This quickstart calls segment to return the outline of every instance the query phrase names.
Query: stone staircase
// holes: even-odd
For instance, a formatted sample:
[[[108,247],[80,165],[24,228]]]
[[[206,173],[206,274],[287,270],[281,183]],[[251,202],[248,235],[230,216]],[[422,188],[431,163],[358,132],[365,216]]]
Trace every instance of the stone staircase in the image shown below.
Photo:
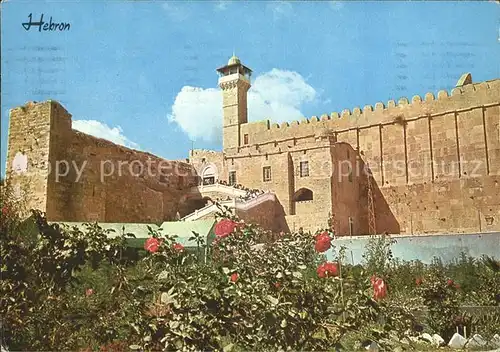
[[[219,202],[220,206],[224,207],[225,206],[232,210],[234,212],[236,210],[246,211],[263,203],[267,201],[275,201],[276,197],[274,193],[268,192],[259,195],[254,198],[247,200],[240,200],[236,198]],[[182,221],[192,221],[197,220],[210,214],[214,214],[219,211],[219,209],[216,204],[210,204],[189,214],[180,220]],[[211,185],[209,186],[204,186],[202,187],[220,186],[228,188],[234,188],[222,185]],[[247,193],[243,191],[243,196]]]
[[[202,197],[213,196],[214,194],[218,194],[231,197],[232,198],[238,197],[242,197],[246,195],[246,191],[241,189],[230,186],[219,184],[213,184],[209,185],[204,185],[192,187],[189,192],[190,194],[195,195],[199,195]]]

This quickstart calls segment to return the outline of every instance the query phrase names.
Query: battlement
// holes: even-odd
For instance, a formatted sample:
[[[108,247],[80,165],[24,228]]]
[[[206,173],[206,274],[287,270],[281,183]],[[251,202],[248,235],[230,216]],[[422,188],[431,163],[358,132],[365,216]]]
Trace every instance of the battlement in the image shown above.
[[[289,122],[284,122],[280,124],[274,123],[270,125],[270,129],[276,129],[296,126],[323,121],[336,120],[342,118],[358,117],[365,114],[381,112],[385,111],[389,113],[400,112],[394,108],[406,107],[407,108],[416,106],[420,108],[422,103],[429,102],[436,100],[446,100],[451,97],[462,96],[466,96],[471,93],[492,90],[500,90],[500,79],[492,80],[453,88],[450,93],[446,90],[439,90],[436,98],[433,92],[429,92],[425,94],[423,100],[420,95],[414,95],[410,102],[407,97],[401,97],[398,101],[390,100],[385,104],[382,102],[377,102],[375,106],[369,105],[365,105],[362,110],[360,107],[355,107],[351,110],[347,109],[342,110],[340,114],[337,112],[332,112],[330,115],[324,114],[319,118],[315,116]],[[373,121],[374,125],[380,121]]]
[[[65,113],[68,117],[71,117],[71,114],[58,102],[54,100],[48,99],[48,100],[40,102],[34,101],[28,101],[23,105],[16,107],[10,109],[9,112],[10,114],[18,112],[26,112],[27,110],[48,105],[53,106]]]
[[[450,92],[446,90],[439,90],[436,95],[430,91],[423,96],[415,95],[410,99],[402,96],[398,101],[390,100],[386,102],[378,102],[373,105],[366,105],[362,108],[358,106],[351,109],[345,109],[340,112],[334,112],[322,115],[278,124],[265,120],[242,125],[242,134],[251,134],[250,144],[259,143],[264,143],[270,140],[277,140],[292,137],[299,138],[306,135],[312,135],[319,126],[323,125],[336,132],[357,128],[363,128],[381,124],[390,124],[397,120],[411,119],[420,116],[429,116],[480,107],[498,103],[498,96],[500,96],[500,78],[487,81],[455,87]]]
[[[190,151],[190,156],[208,155],[214,155],[221,154],[221,152],[212,150],[202,149],[193,149],[191,150]]]

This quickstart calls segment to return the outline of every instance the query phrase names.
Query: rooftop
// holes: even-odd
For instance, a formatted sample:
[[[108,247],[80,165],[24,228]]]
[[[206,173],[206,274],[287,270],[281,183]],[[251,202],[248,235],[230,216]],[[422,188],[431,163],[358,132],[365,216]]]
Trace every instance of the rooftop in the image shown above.
[[[227,66],[232,65],[241,64],[241,62],[239,58],[233,54],[233,55],[229,60]]]

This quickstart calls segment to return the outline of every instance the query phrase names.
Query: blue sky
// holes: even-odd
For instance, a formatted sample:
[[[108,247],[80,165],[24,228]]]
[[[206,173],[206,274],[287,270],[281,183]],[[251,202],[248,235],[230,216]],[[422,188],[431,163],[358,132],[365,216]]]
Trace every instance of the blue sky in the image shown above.
[[[234,51],[254,71],[253,84],[249,97],[249,121],[267,118],[279,122],[322,114],[407,96],[452,88],[462,73],[471,71],[474,82],[500,78],[500,4],[493,2],[429,2],[364,1],[280,2],[251,1],[238,3],[215,1],[180,2],[168,1],[99,1],[54,2],[10,0],[2,4],[1,167],[4,175],[8,124],[8,110],[29,101],[59,100],[73,116],[74,128],[170,159],[186,158],[194,140],[194,147],[221,150],[221,102],[215,69],[225,64]],[[22,26],[30,13],[38,20],[43,12],[45,21],[71,23],[71,30],[63,32],[39,32],[35,29],[25,30]]]

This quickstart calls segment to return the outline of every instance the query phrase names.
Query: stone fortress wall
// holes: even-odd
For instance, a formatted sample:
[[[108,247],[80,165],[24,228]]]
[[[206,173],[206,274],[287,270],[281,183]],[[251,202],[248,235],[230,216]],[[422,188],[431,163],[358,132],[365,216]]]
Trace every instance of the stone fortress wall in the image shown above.
[[[71,115],[57,102],[28,103],[10,111],[9,140],[7,166],[9,177],[16,185],[27,184],[32,188],[30,204],[46,212],[50,221],[151,222],[160,222],[189,214],[204,204],[192,202],[192,187],[208,172],[217,179],[275,193],[278,199],[274,209],[268,204],[248,213],[264,224],[279,223],[284,230],[327,228],[329,218],[333,219],[337,235],[361,235],[369,233],[371,191],[377,233],[436,233],[500,231],[500,79],[473,84],[470,75],[464,75],[452,92],[439,91],[436,98],[432,93],[398,100],[367,106],[279,125],[264,121],[248,123],[246,95],[250,85],[248,70],[235,56],[219,71],[228,73],[220,80],[223,97],[223,151],[191,150],[188,162],[164,160],[148,153],[136,151],[71,129]],[[61,160],[69,161],[66,174],[58,179],[54,171]],[[368,165],[373,175],[372,183],[364,170]],[[152,172],[136,168],[153,164]],[[275,220],[265,219],[267,213]]]
[[[38,103],[29,102],[24,106],[10,110],[9,140],[7,160],[8,177],[14,186],[20,191],[29,189],[29,206],[44,211],[48,219],[52,221],[146,222],[159,222],[174,219],[178,211],[182,215],[190,212],[189,205],[184,201],[186,190],[197,183],[197,175],[191,165],[185,162],[168,161],[148,153],[134,150],[71,129],[71,115],[55,100]],[[12,169],[13,164],[17,165],[17,170]]]
[[[500,230],[500,79],[472,84],[470,75],[464,75],[456,88],[449,93],[443,90],[438,92],[437,98],[430,92],[423,98],[414,95],[411,102],[406,98],[365,107],[303,120],[273,125],[269,120],[240,124],[239,144],[224,146],[224,153],[214,158],[220,166],[220,178],[227,180],[229,171],[235,171],[239,182],[249,187],[268,189],[276,193],[285,212],[290,229],[320,227],[326,227],[328,213],[334,213],[338,234],[368,234],[368,204],[367,179],[365,172],[355,172],[348,178],[344,162],[350,160],[351,168],[368,165],[373,174],[372,191],[377,232],[402,233],[474,232]],[[293,198],[302,187],[312,190],[313,200],[297,201]],[[309,175],[301,178],[297,169],[301,161],[308,161]],[[272,180],[263,181],[263,167],[271,167]],[[352,147],[340,152],[342,141]],[[192,162],[199,162],[195,152]]]

